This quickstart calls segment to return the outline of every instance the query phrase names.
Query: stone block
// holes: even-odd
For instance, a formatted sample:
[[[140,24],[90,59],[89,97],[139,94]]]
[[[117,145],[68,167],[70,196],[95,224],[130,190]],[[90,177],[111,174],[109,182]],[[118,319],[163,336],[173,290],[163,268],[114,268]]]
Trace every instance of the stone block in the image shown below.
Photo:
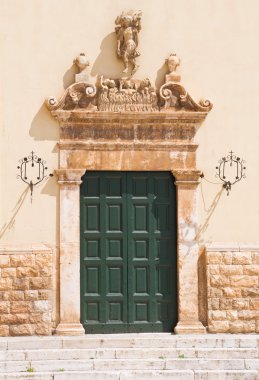
[[[50,306],[49,301],[45,300],[37,300],[39,301],[34,301],[33,304],[33,310],[36,312],[42,312],[40,313],[48,312],[50,310]]]
[[[227,320],[232,321],[234,321],[238,319],[238,312],[235,310],[229,310],[226,312],[226,316]]]
[[[37,323],[41,323],[42,321],[42,313],[38,312],[38,313],[33,312],[31,313],[30,314],[29,319],[30,323],[35,324]]]
[[[259,266],[258,264],[255,264],[251,265],[245,265],[243,266],[244,270],[244,274],[251,275],[258,275],[259,277]]]
[[[231,359],[233,360],[225,359],[199,359],[180,359],[166,360],[166,369],[193,370],[222,370],[235,369],[237,370],[244,369],[244,360],[240,359]]]
[[[131,369],[135,370],[152,369],[158,369],[163,370],[165,365],[165,364],[164,360],[159,359],[155,360],[150,359],[140,360],[136,359],[127,359],[129,360],[121,359],[117,359],[101,360],[95,359],[94,362],[94,369],[99,371],[100,370],[109,370],[107,369],[116,370],[127,370]]]
[[[28,301],[33,301],[38,299],[38,291],[36,290],[26,290],[24,293],[24,299]]]
[[[208,301],[208,309],[211,310],[219,310],[219,298],[209,298]]]
[[[249,300],[250,308],[250,309],[255,310],[259,310],[259,298],[254,298]]]
[[[252,260],[253,264],[259,264],[259,252],[253,252],[252,255]]]
[[[207,263],[210,264],[221,264],[222,262],[222,254],[219,252],[208,252],[207,255]]]
[[[50,291],[48,290],[39,290],[38,293],[38,299],[41,300],[48,300],[50,297]]]
[[[223,296],[223,294],[222,290],[217,288],[213,288],[209,287],[208,292],[208,297],[215,298],[219,298]]]
[[[228,298],[232,298],[241,297],[242,291],[241,293],[241,289],[236,288],[226,287],[227,288],[222,288],[223,296],[223,297]]]
[[[247,369],[252,369],[259,370],[259,359],[245,359],[245,364]]]
[[[222,252],[222,258],[223,264],[231,265],[232,263],[232,252]]]
[[[210,275],[219,274],[220,274],[219,267],[219,265],[209,265],[208,268],[208,272]]]
[[[36,277],[38,276],[38,272],[35,268],[29,267],[17,267],[17,278],[32,277]]]
[[[211,321],[211,322],[208,327],[208,331],[212,333],[225,333],[229,331],[229,322],[227,321]]]
[[[259,333],[259,320],[256,320],[255,328],[255,332],[258,333]]]
[[[60,372],[55,372],[54,379],[57,380],[131,380],[135,380],[142,379],[140,380],[153,379],[160,380],[160,377],[143,377],[149,375],[144,372],[144,374],[138,371],[137,375],[132,372],[125,371],[121,373],[117,371],[82,371],[84,372],[76,371],[69,371],[71,372],[66,371],[65,373]],[[173,379],[178,380],[193,380],[193,375],[191,378],[185,377],[187,378],[179,377],[173,377]],[[169,380],[169,376],[165,378]]]
[[[40,323],[36,325],[35,330],[35,334],[40,335],[47,336],[52,334],[52,328],[50,323]]]
[[[0,268],[6,268],[10,266],[10,260],[9,255],[0,255]]]
[[[0,325],[0,336],[2,337],[9,336],[9,326],[7,325]]]
[[[1,314],[0,317],[0,323],[11,325],[12,324],[16,324],[17,322],[17,316],[13,314]]]
[[[6,291],[11,290],[12,286],[12,279],[10,278],[0,278],[0,290],[2,291]]]
[[[9,313],[10,307],[10,302],[8,301],[0,301],[0,314],[7,313]]]
[[[221,265],[219,266],[220,272],[220,274],[228,276],[235,275],[242,275],[243,273],[243,266],[241,265]]]
[[[42,289],[47,289],[51,288],[51,278],[47,277],[35,277],[30,279],[30,289],[35,289],[33,290]]]
[[[211,275],[210,278],[210,282],[211,286],[216,287],[224,287],[229,285],[230,283],[229,277],[222,275]]]
[[[249,309],[249,299],[239,298],[241,299],[233,299],[232,303],[232,307],[234,310]]]
[[[259,297],[259,287],[255,288],[242,289],[242,296],[245,297]]]
[[[239,264],[243,265],[252,264],[252,256],[251,252],[233,252],[232,257],[232,263],[235,264]]]
[[[23,313],[18,313],[16,314],[15,315],[16,319],[16,323],[14,324],[25,324],[29,323],[29,314]]]
[[[17,314],[18,313],[25,313],[30,311],[31,307],[31,303],[28,301],[13,301],[11,304],[11,313]]]
[[[229,332],[234,333],[254,333],[255,331],[255,321],[242,321],[238,320],[236,321],[230,321],[229,324]]]
[[[35,331],[35,329],[33,325],[29,324],[22,324],[20,325],[14,325],[10,326],[10,335],[13,336],[21,336],[34,335]]]
[[[226,318],[226,311],[223,311],[216,310],[212,311],[209,311],[208,313],[208,317],[209,321],[214,320],[225,320]]]
[[[4,299],[7,300],[13,301],[24,300],[24,292],[22,291],[8,291],[10,292],[5,292]]]
[[[240,275],[230,276],[230,282],[231,286],[236,287],[253,287],[253,286],[257,287],[258,285],[258,277],[256,276]]]
[[[35,264],[35,258],[33,254],[29,253],[27,254],[15,254],[10,256],[10,261],[11,267],[33,267]]]
[[[121,380],[176,380],[194,380],[194,375],[193,371],[187,370],[181,371],[183,370],[173,370],[159,371],[154,370],[150,371],[124,371],[120,373],[119,378]],[[102,378],[83,378],[86,380],[111,380],[106,378],[106,376]]]
[[[220,310],[231,310],[232,308],[232,299],[230,298],[221,298],[219,303],[220,305]]]
[[[238,312],[238,318],[241,320],[248,320],[259,319],[259,310],[241,310],[239,311]]]
[[[1,271],[1,276],[2,278],[9,277],[16,277],[16,268],[3,268]]]
[[[15,278],[13,281],[13,290],[25,290],[29,289],[29,279],[25,278]]]

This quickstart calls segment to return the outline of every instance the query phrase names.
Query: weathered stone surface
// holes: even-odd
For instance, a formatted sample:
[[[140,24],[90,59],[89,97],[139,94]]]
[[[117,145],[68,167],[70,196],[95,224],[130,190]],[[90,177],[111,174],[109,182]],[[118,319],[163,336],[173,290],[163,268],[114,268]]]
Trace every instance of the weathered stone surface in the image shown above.
[[[30,289],[36,289],[34,290],[41,289],[49,289],[51,286],[51,279],[47,277],[48,278],[42,277],[35,277],[30,279]]]
[[[45,248],[36,252],[31,247],[27,252],[15,254],[12,252],[0,256],[1,277],[0,278],[0,336],[17,335],[31,335],[36,334],[43,335],[47,335],[51,334],[51,315],[52,309],[50,300],[52,296],[51,285],[51,278],[52,274],[51,270],[52,254],[50,249]],[[29,289],[29,285],[36,288],[37,289]],[[43,269],[46,265],[47,270]],[[40,292],[40,300],[38,299]],[[48,277],[45,277],[47,272]]]
[[[0,255],[0,268],[5,268],[10,266],[10,262],[9,255]]]
[[[249,252],[233,252],[232,257],[232,263],[235,264],[239,264],[243,265],[248,264],[252,264],[252,254]]]
[[[38,276],[38,272],[35,268],[29,267],[17,267],[17,278],[30,277],[34,277]]]
[[[33,325],[29,324],[22,324],[20,325],[14,325],[10,326],[10,335],[13,336],[21,336],[32,335],[35,333],[35,329]]]
[[[9,326],[7,325],[0,325],[0,336],[6,337],[4,336],[9,336]]]
[[[3,268],[1,271],[1,276],[2,278],[9,277],[16,277],[16,268]]]
[[[259,310],[259,277],[258,252],[245,251],[244,246],[241,251],[215,252],[207,251],[207,283],[208,305],[208,330],[212,332],[253,333],[258,331]],[[219,267],[219,274],[214,274]],[[217,266],[214,261],[217,261]]]
[[[10,255],[10,262],[12,267],[33,267],[35,263],[35,259],[34,255],[30,254],[22,254],[20,255]]]

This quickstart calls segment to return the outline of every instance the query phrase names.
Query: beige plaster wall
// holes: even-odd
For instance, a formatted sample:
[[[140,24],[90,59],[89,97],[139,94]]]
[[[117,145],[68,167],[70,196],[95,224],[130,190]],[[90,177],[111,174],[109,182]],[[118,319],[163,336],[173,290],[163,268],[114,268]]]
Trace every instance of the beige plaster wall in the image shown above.
[[[258,153],[259,131],[257,120],[259,77],[259,53],[256,47],[259,30],[258,21],[259,1],[250,0],[248,5],[242,0],[144,0],[140,2],[136,0],[44,0],[0,0],[0,43],[1,49],[0,72],[0,155],[1,185],[0,236],[3,242],[21,243],[40,242],[56,245],[58,237],[58,186],[55,178],[49,179],[35,190],[32,204],[29,193],[25,193],[26,185],[16,178],[18,160],[33,150],[46,160],[51,171],[58,167],[58,127],[43,104],[45,98],[50,95],[60,96],[68,85],[72,83],[76,71],[71,62],[80,51],[86,52],[91,63],[91,75],[121,76],[123,64],[116,59],[115,50],[114,19],[124,10],[140,8],[143,12],[143,27],[140,33],[140,67],[135,77],[142,79],[148,76],[155,85],[161,84],[165,73],[164,59],[173,51],[182,58],[181,72],[183,83],[194,98],[209,97],[215,105],[198,133],[198,168],[204,171],[206,178],[213,182],[218,182],[214,177],[217,160],[232,149],[247,160],[247,179],[234,186],[229,198],[224,191],[217,199],[221,186],[203,182],[203,192],[206,209],[205,211],[200,191],[199,206],[200,229],[199,234],[200,241],[258,241],[259,195],[259,157]]]

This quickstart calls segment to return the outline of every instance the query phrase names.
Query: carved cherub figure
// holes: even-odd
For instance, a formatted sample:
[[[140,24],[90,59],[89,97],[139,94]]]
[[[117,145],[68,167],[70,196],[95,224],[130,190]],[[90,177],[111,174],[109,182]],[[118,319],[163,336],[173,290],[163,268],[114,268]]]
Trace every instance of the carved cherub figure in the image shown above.
[[[127,72],[129,67],[129,63],[131,63],[133,67],[132,71],[132,75],[135,73],[138,67],[136,63],[136,59],[140,54],[137,49],[138,45],[138,34],[141,29],[141,19],[142,11],[130,11],[126,13],[123,13],[115,19],[115,24],[118,25],[115,29],[117,36],[117,53],[118,57],[122,58],[124,63],[124,68],[123,72]]]

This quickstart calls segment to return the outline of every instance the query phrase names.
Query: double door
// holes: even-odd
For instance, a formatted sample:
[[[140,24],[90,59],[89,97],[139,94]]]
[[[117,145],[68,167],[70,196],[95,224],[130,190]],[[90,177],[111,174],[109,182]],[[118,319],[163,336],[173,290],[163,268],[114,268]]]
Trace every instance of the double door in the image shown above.
[[[175,188],[171,174],[166,172],[90,172],[85,174],[81,187],[80,204],[81,242],[81,321],[87,333],[152,332],[172,331],[177,321],[176,240],[176,209]]]

